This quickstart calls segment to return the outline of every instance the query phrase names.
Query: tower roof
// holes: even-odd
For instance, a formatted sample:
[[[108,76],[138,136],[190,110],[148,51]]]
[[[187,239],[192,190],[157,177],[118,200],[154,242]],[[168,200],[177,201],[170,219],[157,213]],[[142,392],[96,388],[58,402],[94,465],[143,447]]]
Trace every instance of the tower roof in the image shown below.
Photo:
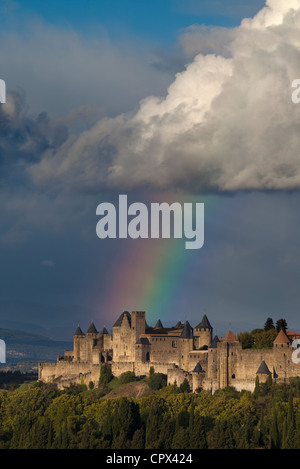
[[[159,319],[156,324],[154,328],[155,329],[159,329],[163,328],[163,326],[160,319]]]
[[[124,311],[119,317],[115,323],[113,327],[120,327],[122,323],[124,316],[126,316],[129,322],[130,327],[131,325],[131,316],[129,312],[128,311]]]
[[[83,335],[84,336],[85,335],[81,329],[79,325],[78,326],[74,334],[75,335]]]
[[[105,327],[102,329],[101,335],[102,334],[109,334],[109,333]]]
[[[217,348],[217,344],[219,341],[219,339],[217,335],[215,335],[211,342],[210,346],[208,347],[211,348]]]
[[[176,325],[173,327],[177,329],[185,327],[184,326],[184,324],[180,321],[178,321]]]
[[[202,367],[200,363],[201,362],[198,362],[195,367],[193,371],[194,372],[201,373],[199,372],[203,373],[205,372]]]
[[[270,372],[264,360],[263,359],[256,373],[257,374],[265,374],[269,375],[270,373]]]
[[[136,344],[143,345],[151,345],[147,337],[140,337],[136,343]]]
[[[186,321],[184,325],[183,330],[180,336],[180,338],[189,339],[193,338],[193,330],[188,321]]]
[[[229,330],[226,335],[224,339],[224,342],[235,342],[236,340],[236,338],[231,330]]]
[[[87,331],[87,333],[98,333],[98,332],[93,322],[94,321],[92,321]]]
[[[290,340],[283,330],[280,330],[280,331],[275,339],[273,343],[276,344],[290,344]]]
[[[201,328],[212,329],[212,327],[205,313],[204,315],[201,322],[195,327],[197,328]]]

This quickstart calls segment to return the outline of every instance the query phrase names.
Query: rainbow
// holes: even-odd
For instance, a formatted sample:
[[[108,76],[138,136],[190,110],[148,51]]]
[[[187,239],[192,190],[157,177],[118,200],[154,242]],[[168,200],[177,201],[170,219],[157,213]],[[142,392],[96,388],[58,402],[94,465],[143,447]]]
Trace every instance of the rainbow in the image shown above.
[[[107,282],[105,296],[98,308],[100,312],[99,323],[105,321],[107,325],[112,325],[122,311],[126,310],[130,311],[139,310],[146,311],[146,320],[150,326],[154,326],[159,318],[166,327],[173,325],[179,320],[185,320],[187,315],[192,313],[191,309],[196,308],[200,315],[204,307],[200,302],[199,297],[200,293],[197,285],[192,289],[193,293],[187,292],[187,278],[191,275],[199,275],[199,282],[206,263],[205,246],[199,250],[185,250],[184,239],[140,239],[136,240],[126,239],[126,245],[117,264],[113,266]],[[185,202],[205,202],[205,224],[207,221],[207,204],[211,201],[214,205],[213,196],[194,196],[184,197],[179,193],[148,194],[146,203],[158,201],[171,203],[176,201]]]

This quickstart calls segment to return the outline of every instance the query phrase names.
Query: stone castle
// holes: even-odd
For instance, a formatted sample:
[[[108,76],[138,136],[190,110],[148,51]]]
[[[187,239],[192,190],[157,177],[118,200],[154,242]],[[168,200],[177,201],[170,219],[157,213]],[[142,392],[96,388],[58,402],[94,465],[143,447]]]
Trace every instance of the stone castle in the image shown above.
[[[131,313],[124,311],[115,323],[110,334],[105,328],[99,333],[93,322],[85,334],[78,325],[74,335],[74,346],[72,351],[65,351],[64,356],[57,357],[57,363],[39,363],[39,380],[54,383],[61,388],[74,384],[93,382],[96,386],[99,381],[101,366],[106,365],[111,367],[113,375],[117,377],[127,371],[134,372],[136,376],[148,376],[152,366],[155,372],[167,375],[168,383],[180,385],[186,378],[194,392],[200,388],[213,392],[218,389],[232,386],[238,390],[254,390],[257,375],[260,382],[266,381],[269,375],[277,382],[283,382],[294,376],[300,376],[300,365],[292,361],[292,341],[300,337],[298,333],[279,331],[271,349],[243,349],[241,343],[230,329],[223,339],[213,335],[213,329],[206,315],[194,330],[187,320],[184,324],[179,322],[173,327],[165,329],[159,319],[155,327],[148,327],[144,311],[135,311]]]

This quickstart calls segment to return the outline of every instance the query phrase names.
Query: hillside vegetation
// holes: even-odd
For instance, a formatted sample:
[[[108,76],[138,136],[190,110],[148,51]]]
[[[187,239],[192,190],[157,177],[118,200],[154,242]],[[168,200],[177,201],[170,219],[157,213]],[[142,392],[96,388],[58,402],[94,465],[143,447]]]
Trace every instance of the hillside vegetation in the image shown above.
[[[213,395],[203,390],[196,394],[185,392],[176,386],[164,386],[157,390],[151,389],[147,380],[122,384],[114,384],[103,393],[103,384],[95,389],[90,389],[84,384],[71,387],[63,391],[49,385],[47,386],[39,382],[23,385],[17,390],[10,392],[0,392],[0,448],[97,449],[232,449],[300,448],[300,378],[294,378],[290,384],[281,385],[272,383],[257,384],[254,392],[238,392],[232,388],[217,391]],[[140,397],[114,397],[114,392],[134,386],[146,388],[146,384],[153,393]]]

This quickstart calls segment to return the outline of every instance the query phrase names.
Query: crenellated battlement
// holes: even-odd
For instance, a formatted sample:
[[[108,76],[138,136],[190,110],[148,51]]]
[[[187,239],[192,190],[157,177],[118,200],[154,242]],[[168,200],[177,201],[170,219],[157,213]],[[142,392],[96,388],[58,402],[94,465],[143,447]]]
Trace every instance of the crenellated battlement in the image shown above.
[[[148,376],[152,367],[156,372],[167,375],[169,384],[177,383],[179,385],[186,378],[194,391],[202,387],[213,392],[217,389],[232,386],[238,389],[254,390],[257,375],[262,383],[270,374],[274,380],[283,381],[300,374],[300,365],[293,363],[291,340],[282,330],[276,338],[272,349],[243,349],[241,343],[230,329],[224,338],[213,337],[213,329],[206,314],[194,330],[187,321],[177,323],[174,327],[165,328],[159,319],[154,327],[149,327],[146,321],[145,311],[124,311],[114,323],[111,334],[104,328],[100,333],[92,322],[85,334],[78,325],[74,335],[74,350],[67,350],[63,356],[57,356],[57,363],[39,363],[39,380],[55,383],[61,387],[76,383],[93,381],[94,384],[98,384],[101,368],[104,364],[111,367],[113,375],[117,377],[130,370],[137,376]]]

